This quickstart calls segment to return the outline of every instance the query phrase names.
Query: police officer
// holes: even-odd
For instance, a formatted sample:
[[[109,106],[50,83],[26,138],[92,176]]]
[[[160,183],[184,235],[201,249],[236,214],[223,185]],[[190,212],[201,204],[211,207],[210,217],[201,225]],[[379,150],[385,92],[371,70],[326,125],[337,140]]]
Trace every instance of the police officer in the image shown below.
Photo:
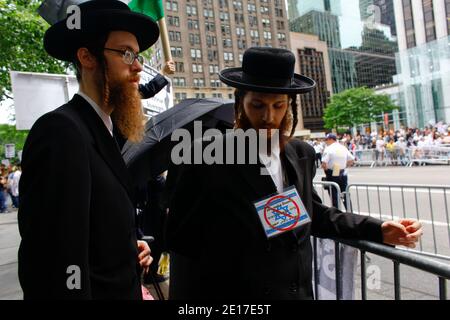
[[[353,165],[355,159],[348,149],[339,143],[335,134],[330,133],[326,137],[325,141],[327,145],[322,158],[322,168],[324,169],[326,177],[326,181],[334,182],[338,184],[342,192],[345,192],[348,184],[348,178],[346,168]],[[333,206],[337,208],[338,206],[339,197],[335,188],[331,188],[331,194]],[[347,210],[347,204],[344,196],[344,205]]]

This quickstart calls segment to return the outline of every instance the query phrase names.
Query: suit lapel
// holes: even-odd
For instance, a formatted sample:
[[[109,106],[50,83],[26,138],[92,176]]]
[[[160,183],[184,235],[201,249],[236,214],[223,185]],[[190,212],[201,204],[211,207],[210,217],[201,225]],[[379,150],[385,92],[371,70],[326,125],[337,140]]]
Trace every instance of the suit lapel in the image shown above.
[[[308,158],[306,157],[299,157],[295,148],[290,142],[285,146],[285,150],[284,154],[288,164],[291,168],[294,174],[289,176],[290,184],[295,184],[298,192],[302,199],[304,198],[304,193],[303,195],[304,190],[306,162]],[[288,171],[289,173],[289,168],[286,168]]]
[[[87,125],[88,128],[92,135],[99,153],[114,174],[127,191],[132,200],[131,182],[129,174],[117,144],[100,118],[87,101],[78,95],[75,95],[71,102]]]

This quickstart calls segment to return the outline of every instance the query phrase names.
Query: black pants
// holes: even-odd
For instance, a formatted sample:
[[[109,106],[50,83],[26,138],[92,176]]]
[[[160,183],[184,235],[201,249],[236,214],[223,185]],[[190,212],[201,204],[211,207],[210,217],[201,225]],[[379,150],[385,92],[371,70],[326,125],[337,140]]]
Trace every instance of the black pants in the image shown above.
[[[333,182],[337,183],[339,186],[341,190],[341,192],[345,192],[348,185],[348,176],[344,174],[344,170],[341,170],[340,175],[338,176],[332,176],[332,170],[326,170],[325,175],[326,173],[326,181]],[[339,198],[338,192],[337,192],[336,188],[331,187],[328,189],[331,199],[332,197],[332,203],[334,207],[338,208]],[[347,200],[345,196],[343,200],[344,204],[344,206],[347,210]]]
[[[322,161],[321,162],[322,156],[322,154],[320,153],[316,153],[316,166],[318,169],[321,165]]]

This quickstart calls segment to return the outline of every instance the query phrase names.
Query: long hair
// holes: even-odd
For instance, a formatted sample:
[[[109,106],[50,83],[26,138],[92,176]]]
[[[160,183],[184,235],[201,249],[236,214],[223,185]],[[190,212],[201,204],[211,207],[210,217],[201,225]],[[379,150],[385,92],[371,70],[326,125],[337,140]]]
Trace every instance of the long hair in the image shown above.
[[[289,139],[292,138],[295,133],[296,127],[298,123],[298,115],[297,94],[292,94],[288,96],[290,101],[290,105],[283,120],[282,121],[280,130],[282,135],[287,135]],[[235,96],[234,110],[235,116],[235,128],[249,129],[251,126],[250,122],[245,113],[243,106],[243,100],[248,91],[236,89],[234,94]]]
[[[107,65],[106,60],[104,54],[104,48],[107,41],[110,33],[106,32],[101,34],[94,34],[87,37],[83,42],[82,46],[88,49],[90,53],[94,56],[99,64],[101,72],[101,79],[99,79],[101,83],[102,89],[102,103],[105,107],[109,102],[109,81],[107,73]],[[75,52],[73,62],[75,67],[77,80],[80,82],[82,78],[81,65]]]

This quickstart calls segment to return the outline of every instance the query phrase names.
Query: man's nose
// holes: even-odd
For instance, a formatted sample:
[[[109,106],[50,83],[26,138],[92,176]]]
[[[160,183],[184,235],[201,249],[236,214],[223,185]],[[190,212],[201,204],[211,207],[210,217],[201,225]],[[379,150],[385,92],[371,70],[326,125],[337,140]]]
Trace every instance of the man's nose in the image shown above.
[[[273,122],[273,118],[274,114],[272,109],[270,107],[266,107],[264,111],[263,118],[263,120],[264,122],[269,124]]]
[[[138,60],[139,59],[135,59],[132,65],[131,64],[132,70],[133,72],[137,72],[138,73],[142,71],[143,70],[143,66],[142,65]]]

